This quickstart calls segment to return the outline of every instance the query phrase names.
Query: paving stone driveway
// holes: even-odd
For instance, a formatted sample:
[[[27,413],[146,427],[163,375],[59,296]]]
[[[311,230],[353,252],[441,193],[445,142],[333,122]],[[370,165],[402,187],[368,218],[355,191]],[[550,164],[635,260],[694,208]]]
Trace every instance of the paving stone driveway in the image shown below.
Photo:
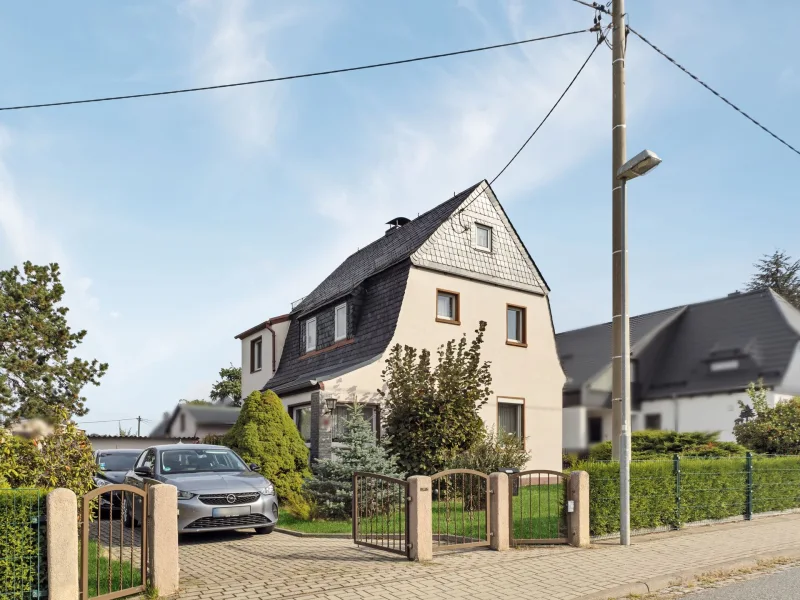
[[[260,537],[241,533],[191,537],[181,542],[181,600],[214,599],[222,600],[272,598],[290,598],[343,600],[363,598],[392,599],[433,598],[440,600],[455,598],[486,599],[546,598],[559,599],[579,598],[617,586],[692,568],[709,567],[770,552],[800,551],[800,515],[785,515],[748,522],[689,529],[680,532],[638,537],[630,548],[623,548],[613,541],[595,545],[591,550],[566,547],[537,547],[500,553],[485,549],[434,555],[433,563],[415,564],[394,555],[356,548],[350,540],[299,538],[277,533]]]

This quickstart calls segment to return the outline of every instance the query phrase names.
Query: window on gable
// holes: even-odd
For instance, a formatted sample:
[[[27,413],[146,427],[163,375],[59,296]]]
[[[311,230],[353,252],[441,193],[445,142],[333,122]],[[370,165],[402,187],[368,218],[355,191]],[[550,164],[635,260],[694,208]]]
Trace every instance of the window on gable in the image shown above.
[[[339,341],[347,337],[347,304],[345,303],[336,307],[335,310],[334,326],[335,330],[334,341]]]
[[[306,353],[315,350],[317,346],[317,320],[315,316],[306,321],[305,334],[305,341]]]
[[[729,360],[723,360],[711,362],[708,369],[712,372],[720,372],[736,370],[739,368],[739,359],[731,359]]]
[[[492,247],[492,228],[488,226],[476,223],[475,236],[475,247],[481,250],[491,251]]]
[[[250,373],[262,370],[262,336],[250,341]]]
[[[437,290],[437,306],[436,321],[456,324],[460,324],[459,319],[459,294],[454,292],[450,292],[442,290]]]
[[[521,400],[498,399],[498,430],[507,433],[515,434],[519,439],[523,439],[524,433],[523,408],[524,406]]]
[[[507,343],[513,345],[526,346],[526,311],[525,307],[507,305]]]

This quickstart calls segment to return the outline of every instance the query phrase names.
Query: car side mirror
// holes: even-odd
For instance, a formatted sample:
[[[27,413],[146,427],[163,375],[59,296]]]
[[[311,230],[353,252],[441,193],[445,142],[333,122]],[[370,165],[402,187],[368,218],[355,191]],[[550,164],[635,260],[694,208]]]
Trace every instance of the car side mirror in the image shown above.
[[[255,472],[259,472],[260,470],[260,466],[254,463],[251,463],[249,466],[251,470]]]
[[[134,469],[134,473],[140,476],[145,477],[152,477],[154,471],[149,467],[145,466],[141,466]]]

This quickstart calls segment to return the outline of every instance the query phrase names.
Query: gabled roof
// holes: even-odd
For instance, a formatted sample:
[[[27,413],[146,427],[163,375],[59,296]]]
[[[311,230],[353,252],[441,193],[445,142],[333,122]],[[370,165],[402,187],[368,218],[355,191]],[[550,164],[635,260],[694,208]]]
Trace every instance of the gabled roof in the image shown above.
[[[187,412],[194,418],[197,425],[216,425],[233,426],[238,418],[240,408],[227,406],[199,405],[184,403],[180,403],[175,409],[169,420],[164,427],[164,432],[169,431],[181,409]]]
[[[425,213],[403,226],[392,230],[379,239],[351,255],[305,298],[292,312],[301,314],[310,312],[347,294],[368,278],[384,270],[409,258],[450,216],[482,182],[479,182]]]
[[[735,293],[726,297],[672,308],[631,318],[631,345],[634,356],[645,347],[659,330],[669,327],[672,336],[660,355],[647,388],[642,390],[642,399],[715,393],[745,389],[749,383],[762,378],[767,386],[772,387],[781,384],[800,340],[800,312],[770,289],[746,293]],[[605,324],[557,334],[556,340],[563,367],[568,376],[565,392],[580,389],[583,384],[611,364],[611,324]],[[740,368],[728,371],[710,372],[709,363],[724,360],[737,360]]]

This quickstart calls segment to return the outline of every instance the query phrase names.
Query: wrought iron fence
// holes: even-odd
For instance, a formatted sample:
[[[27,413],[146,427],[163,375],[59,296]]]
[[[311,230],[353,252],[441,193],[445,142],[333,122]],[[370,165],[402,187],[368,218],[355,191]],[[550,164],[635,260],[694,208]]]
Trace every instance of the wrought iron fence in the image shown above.
[[[409,513],[408,483],[404,480],[377,474],[356,472],[353,476],[352,530],[354,543],[361,545],[408,556],[409,546],[408,532]]]
[[[80,520],[78,526],[80,549],[80,586],[81,600],[88,600],[92,598],[109,600],[142,592],[146,590],[147,547],[147,520],[148,512],[146,491],[129,485],[116,484],[100,487],[84,495],[81,501]]]
[[[489,545],[490,518],[489,501],[489,477],[483,473],[466,469],[456,469],[440,472],[431,477],[433,545],[433,551],[450,549],[485,546]]]
[[[4,600],[24,600],[47,597],[46,589],[45,494],[39,489],[0,489],[0,597]]]
[[[509,475],[509,509],[510,541],[511,545],[539,544],[566,544],[568,532],[568,509],[566,476],[562,472],[543,470],[534,470]]]

